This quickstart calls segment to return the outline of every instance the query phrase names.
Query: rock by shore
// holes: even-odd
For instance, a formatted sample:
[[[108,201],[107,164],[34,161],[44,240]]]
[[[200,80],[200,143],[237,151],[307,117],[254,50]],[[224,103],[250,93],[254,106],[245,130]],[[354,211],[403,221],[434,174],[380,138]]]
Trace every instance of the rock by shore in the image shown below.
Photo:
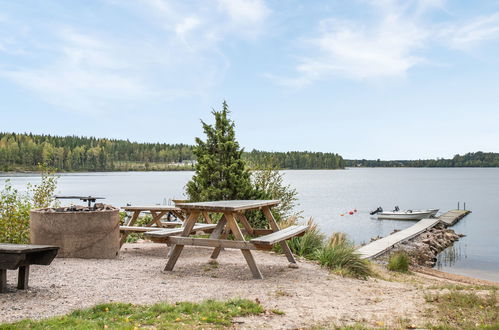
[[[382,263],[387,262],[390,254],[399,251],[405,251],[410,258],[413,265],[418,265],[428,267],[433,267],[436,263],[438,254],[445,249],[450,246],[461,237],[465,236],[461,234],[456,234],[454,230],[446,228],[443,224],[439,224],[434,227],[410,240],[396,244],[390,252],[378,257],[378,261]]]

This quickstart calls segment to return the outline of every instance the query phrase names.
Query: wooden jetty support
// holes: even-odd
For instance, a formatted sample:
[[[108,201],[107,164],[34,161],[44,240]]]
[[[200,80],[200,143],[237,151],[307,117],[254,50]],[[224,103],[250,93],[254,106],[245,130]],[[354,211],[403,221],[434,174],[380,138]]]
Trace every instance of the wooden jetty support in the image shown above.
[[[447,226],[451,226],[458,222],[461,219],[470,213],[472,212],[468,210],[461,210],[457,209],[459,210],[451,210],[439,216],[438,219]]]
[[[395,233],[370,243],[356,250],[360,254],[362,258],[373,258],[378,256],[384,253],[390,249],[396,244],[410,239],[422,233],[438,224],[441,221],[437,218],[432,219],[423,219],[418,222],[412,226],[408,228]]]

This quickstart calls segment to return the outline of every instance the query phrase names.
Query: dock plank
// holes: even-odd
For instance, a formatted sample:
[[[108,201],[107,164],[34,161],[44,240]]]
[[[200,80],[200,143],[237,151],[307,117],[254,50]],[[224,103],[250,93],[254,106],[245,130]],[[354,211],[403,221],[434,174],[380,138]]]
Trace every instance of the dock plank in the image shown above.
[[[394,245],[412,238],[433,227],[441,221],[437,218],[433,219],[423,219],[418,222],[412,226],[406,229],[400,231],[388,236],[370,243],[356,250],[360,254],[362,258],[373,258],[382,254],[392,248]]]
[[[443,214],[438,217],[446,226],[451,226],[458,222],[461,219],[470,213],[472,212],[468,210],[451,210]]]

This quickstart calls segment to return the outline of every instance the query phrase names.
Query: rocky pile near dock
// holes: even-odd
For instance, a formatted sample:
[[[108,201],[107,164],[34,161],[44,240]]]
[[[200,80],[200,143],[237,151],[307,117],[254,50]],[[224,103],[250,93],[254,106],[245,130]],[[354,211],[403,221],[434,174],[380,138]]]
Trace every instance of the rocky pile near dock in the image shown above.
[[[413,265],[419,265],[428,267],[432,267],[436,264],[438,252],[439,253],[450,246],[461,237],[465,235],[455,233],[454,230],[446,228],[443,224],[439,224],[411,240],[399,243],[400,244],[395,245],[391,252],[405,251],[410,258]],[[386,254],[380,257],[380,261],[386,261],[390,257]]]

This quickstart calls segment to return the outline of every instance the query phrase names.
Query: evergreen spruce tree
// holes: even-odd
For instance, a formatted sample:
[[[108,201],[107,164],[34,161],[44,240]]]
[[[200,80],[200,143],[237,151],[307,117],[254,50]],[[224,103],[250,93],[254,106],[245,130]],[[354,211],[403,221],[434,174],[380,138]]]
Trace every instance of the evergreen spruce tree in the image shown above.
[[[186,184],[186,191],[190,201],[228,200],[247,199],[255,198],[255,193],[251,183],[250,173],[241,157],[243,152],[235,138],[234,123],[229,117],[229,111],[227,103],[224,100],[222,111],[217,111],[213,110],[212,113],[215,118],[215,125],[210,125],[201,121],[206,138],[206,142],[196,137],[196,145],[194,148],[194,153],[197,159],[197,163],[195,167],[196,172],[192,179]]]

